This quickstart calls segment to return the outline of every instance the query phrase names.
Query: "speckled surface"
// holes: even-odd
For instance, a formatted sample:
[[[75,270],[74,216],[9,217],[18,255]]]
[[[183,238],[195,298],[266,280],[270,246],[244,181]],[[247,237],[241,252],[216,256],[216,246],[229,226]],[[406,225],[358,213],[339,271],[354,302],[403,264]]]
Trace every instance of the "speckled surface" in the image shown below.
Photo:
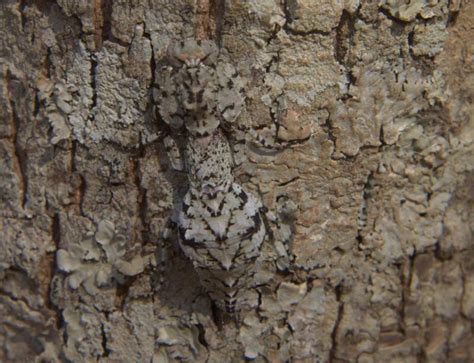
[[[237,362],[246,359],[258,362],[469,362],[473,360],[474,278],[473,195],[474,136],[473,5],[466,1],[330,1],[279,0],[249,1],[21,1],[8,0],[0,4],[0,347],[0,361],[50,361]],[[257,308],[240,314],[239,321],[216,324],[215,312],[190,263],[171,245],[163,250],[159,242],[174,205],[186,192],[186,176],[172,170],[163,142],[163,121],[155,118],[151,93],[170,43],[196,34],[213,37],[245,81],[245,106],[236,122],[240,132],[228,132],[231,143],[241,141],[238,166],[233,171],[237,181],[258,197],[275,218],[270,223],[275,241],[263,254],[288,246],[290,259],[287,272],[278,272],[273,263],[258,266],[262,292]]]

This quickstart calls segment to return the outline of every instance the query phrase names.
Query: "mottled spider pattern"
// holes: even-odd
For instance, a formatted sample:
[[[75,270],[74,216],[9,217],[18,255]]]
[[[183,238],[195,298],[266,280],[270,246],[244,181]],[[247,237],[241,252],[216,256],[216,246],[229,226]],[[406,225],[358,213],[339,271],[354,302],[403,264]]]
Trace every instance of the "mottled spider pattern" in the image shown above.
[[[241,310],[257,306],[257,293],[251,289],[255,286],[255,262],[260,255],[266,232],[262,216],[263,207],[260,201],[236,182],[232,173],[233,157],[230,145],[222,130],[235,121],[243,106],[242,82],[233,66],[220,60],[217,47],[211,41],[197,41],[192,39],[170,46],[168,53],[170,66],[162,67],[157,77],[159,86],[155,93],[159,114],[169,127],[171,133],[164,141],[173,167],[187,172],[190,187],[172,219],[178,230],[178,246],[192,263],[200,278],[201,283],[220,310],[233,314]],[[178,146],[174,136],[179,133],[184,136],[184,145]]]
[[[190,135],[187,139],[185,150],[186,162],[186,167],[188,174],[190,183],[193,189],[200,190],[203,195],[211,195],[218,191],[227,191],[234,179],[232,173],[233,160],[231,150],[228,142],[226,138],[218,128],[212,135],[204,137],[195,137]]]
[[[265,237],[265,228],[260,214],[261,204],[253,195],[248,193],[238,183],[232,183],[227,190],[218,192],[214,195],[203,194],[198,190],[191,188],[185,197],[182,206],[177,215],[177,221],[180,247],[184,253],[192,262],[200,277],[202,283],[213,301],[223,310],[231,314],[245,307],[251,307],[252,303],[249,299],[249,294],[245,290],[253,286],[254,264],[260,253],[260,249]]]
[[[187,40],[170,46],[168,52],[169,64],[159,69],[157,76],[158,88],[155,89],[155,99],[159,105],[158,110],[162,119],[174,130],[185,128],[192,136],[208,136],[221,125],[232,123],[240,113],[244,104],[243,89],[243,83],[235,69],[231,64],[217,61],[218,50],[215,44],[210,41]]]

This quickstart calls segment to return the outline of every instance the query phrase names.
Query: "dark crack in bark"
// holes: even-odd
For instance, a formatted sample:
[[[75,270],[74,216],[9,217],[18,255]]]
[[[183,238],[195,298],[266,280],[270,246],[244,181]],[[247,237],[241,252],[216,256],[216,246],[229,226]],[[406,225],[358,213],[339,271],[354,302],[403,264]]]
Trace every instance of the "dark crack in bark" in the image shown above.
[[[401,294],[401,302],[399,310],[399,314],[400,318],[399,321],[400,325],[399,327],[402,334],[406,337],[407,334],[406,329],[406,320],[405,316],[407,305],[408,299],[409,299],[412,281],[414,268],[414,263],[416,256],[416,251],[414,251],[412,255],[407,259],[399,266],[400,272]]]
[[[354,38],[356,34],[355,26],[358,16],[360,5],[353,15],[346,10],[343,10],[339,23],[336,29],[336,33],[334,39],[334,54],[336,61],[344,67],[346,72],[346,75],[350,85],[355,85],[356,79],[353,73],[352,68],[354,65],[351,54],[352,47],[354,46]]]
[[[58,330],[62,327],[63,323],[62,311],[51,301],[51,294],[53,286],[53,277],[58,273],[56,260],[55,256],[56,252],[60,247],[61,239],[61,222],[59,213],[55,213],[52,219],[51,226],[51,234],[55,247],[55,251],[49,253],[47,257],[50,261],[50,267],[51,271],[46,297],[45,299],[47,308],[54,312],[55,316],[56,329]]]
[[[19,134],[21,133],[22,125],[16,110],[16,103],[14,99],[14,93],[12,82],[13,75],[8,71],[6,77],[7,88],[9,93],[8,98],[10,103],[10,107],[12,111],[12,134],[11,139],[14,149],[14,158],[13,162],[15,171],[19,181],[21,193],[20,199],[22,208],[24,209],[28,200],[28,176],[26,166],[28,162],[28,156],[26,151],[23,147],[19,138]]]
[[[338,361],[337,354],[337,348],[338,342],[337,335],[340,324],[344,311],[344,304],[342,300],[342,286],[338,285],[335,289],[336,300],[338,303],[338,307],[337,314],[333,329],[331,333],[331,348],[329,352],[329,361],[330,363]]]
[[[222,41],[222,30],[225,13],[225,0],[197,0],[195,7],[196,16],[195,35],[196,39],[213,39],[220,48]]]
[[[101,343],[103,351],[102,356],[102,358],[105,358],[109,356],[110,352],[109,348],[107,346],[107,335],[105,329],[105,324],[103,323],[102,322],[100,327],[101,329],[101,336],[102,338]]]
[[[368,201],[370,197],[370,193],[373,186],[372,184],[373,176],[372,170],[368,175],[362,193],[361,203],[359,209],[357,220],[357,226],[358,226],[356,238],[359,247],[363,242],[363,238],[362,231],[367,227],[368,211],[367,212],[368,206]]]
[[[140,168],[142,160],[144,160],[145,156],[145,149],[142,145],[139,150],[139,154],[132,161],[132,167],[135,187],[137,188],[137,207],[139,218],[140,224],[139,229],[140,229],[139,233],[141,237],[142,243],[144,244],[148,241],[147,232],[148,228],[147,217],[147,190],[143,187],[142,182],[142,177]]]
[[[90,117],[94,118],[94,112],[93,112],[97,105],[97,83],[96,85],[97,77],[97,69],[98,65],[97,60],[94,54],[91,54],[90,59],[90,84],[92,91],[92,103],[90,107],[91,112],[90,113]]]

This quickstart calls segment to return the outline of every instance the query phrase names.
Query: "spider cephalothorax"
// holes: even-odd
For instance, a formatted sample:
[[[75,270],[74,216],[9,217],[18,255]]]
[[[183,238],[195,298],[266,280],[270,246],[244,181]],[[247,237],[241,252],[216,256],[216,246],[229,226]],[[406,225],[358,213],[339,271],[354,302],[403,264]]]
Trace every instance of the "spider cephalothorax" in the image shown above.
[[[210,41],[199,41],[191,39],[172,45],[168,49],[169,65],[160,69],[157,77],[159,89],[154,93],[159,105],[159,112],[164,121],[173,129],[180,129],[184,127],[191,135],[199,137],[210,135],[223,123],[233,122],[240,113],[244,100],[242,93],[243,84],[234,67],[228,63],[218,62],[219,53],[214,43]]]

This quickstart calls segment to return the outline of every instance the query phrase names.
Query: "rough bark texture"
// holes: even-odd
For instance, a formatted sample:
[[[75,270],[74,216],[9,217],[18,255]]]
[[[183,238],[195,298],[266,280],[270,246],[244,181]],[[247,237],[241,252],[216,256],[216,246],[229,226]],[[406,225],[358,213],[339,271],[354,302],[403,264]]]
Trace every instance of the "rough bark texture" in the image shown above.
[[[208,1],[5,0],[0,3],[0,239],[0,361],[167,362],[181,361],[222,362],[250,359],[260,362],[473,362],[474,358],[474,144],[474,67],[474,4],[462,0],[406,1],[310,0]],[[189,263],[173,249],[164,258],[166,265],[160,269],[160,238],[174,203],[185,192],[186,177],[171,170],[163,145],[162,130],[153,110],[151,91],[169,42],[191,36],[215,39],[246,81],[246,111],[238,121],[249,127],[250,138],[269,132],[276,151],[263,152],[256,143],[248,143],[245,162],[236,171],[240,182],[262,198],[264,205],[278,217],[280,228],[290,239],[291,266],[286,274],[270,271],[261,289],[259,308],[243,314],[238,321],[217,325],[210,303]]]

